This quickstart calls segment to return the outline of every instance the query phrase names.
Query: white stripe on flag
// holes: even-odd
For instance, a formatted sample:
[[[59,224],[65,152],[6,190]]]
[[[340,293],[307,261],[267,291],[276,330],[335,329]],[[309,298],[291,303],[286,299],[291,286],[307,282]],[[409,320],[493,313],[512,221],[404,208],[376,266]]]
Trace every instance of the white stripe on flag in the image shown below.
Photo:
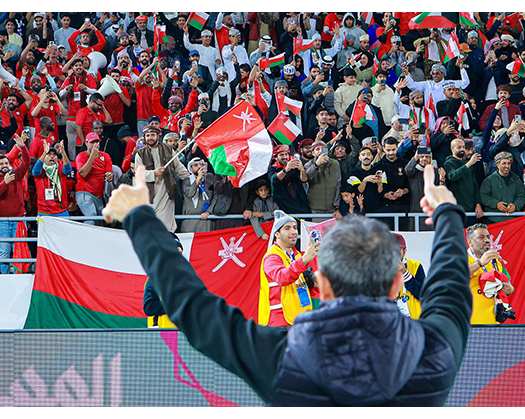
[[[301,130],[289,119],[288,118],[284,124],[285,127],[297,137],[301,132]]]
[[[248,140],[249,154],[249,158],[248,165],[239,181],[239,186],[241,187],[248,182],[268,172],[268,167],[270,163],[272,154],[272,142],[266,129],[263,129]]]
[[[11,329],[23,329],[29,309],[33,287],[34,275],[30,274],[20,274],[16,275],[0,275],[0,329],[4,330]]]
[[[74,262],[98,268],[117,272],[143,275],[144,271],[134,251],[130,240],[125,231],[103,227],[94,226],[55,217],[43,217],[38,224],[38,247],[43,247],[57,255]],[[188,259],[193,237],[193,233],[178,235],[184,247],[184,254]]]

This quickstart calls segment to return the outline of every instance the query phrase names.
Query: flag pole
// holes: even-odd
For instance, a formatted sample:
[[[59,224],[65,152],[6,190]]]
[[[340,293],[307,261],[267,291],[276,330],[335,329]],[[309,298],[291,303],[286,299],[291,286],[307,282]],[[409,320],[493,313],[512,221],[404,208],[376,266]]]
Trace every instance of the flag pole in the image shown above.
[[[165,169],[181,154],[191,145],[192,145],[195,143],[195,139],[193,139],[187,143],[187,145],[180,150],[174,155],[172,157],[163,167]]]

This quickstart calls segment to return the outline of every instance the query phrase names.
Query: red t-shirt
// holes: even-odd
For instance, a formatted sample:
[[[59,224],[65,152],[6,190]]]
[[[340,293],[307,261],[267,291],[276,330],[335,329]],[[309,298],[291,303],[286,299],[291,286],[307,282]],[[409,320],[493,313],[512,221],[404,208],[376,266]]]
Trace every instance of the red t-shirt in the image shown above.
[[[63,162],[58,162],[58,168],[62,192],[61,201],[54,199],[46,199],[44,190],[52,188],[50,179],[46,174],[43,168],[40,175],[34,177],[37,197],[37,209],[39,213],[52,214],[57,214],[66,211],[68,207],[68,194],[67,181],[66,177],[63,173]]]
[[[77,155],[75,162],[78,171],[77,174],[76,192],[88,192],[97,197],[100,198],[104,195],[105,175],[106,172],[112,172],[112,164],[111,157],[106,152],[99,151],[99,156],[93,161],[92,168],[88,175],[85,178],[80,175],[80,170],[89,159],[89,155],[87,151],[83,151]]]
[[[152,114],[152,95],[154,89],[150,86],[146,84],[142,84],[137,81],[135,85],[137,108],[137,120],[147,120]]]
[[[92,131],[92,126],[93,122],[97,120],[103,122],[105,121],[105,116],[103,112],[104,111],[94,112],[88,107],[84,107],[79,110],[76,116],[75,120],[75,124],[81,127],[84,137],[90,132]],[[77,139],[77,145],[79,140]]]
[[[39,112],[37,116],[33,117],[35,130],[38,132],[41,130],[40,122],[40,118],[45,117],[49,117],[52,121],[55,128],[52,134],[57,138],[59,137],[58,128],[58,117],[60,114],[60,108],[58,105],[50,103],[47,108],[42,107]],[[31,113],[39,103],[39,99],[37,96],[36,102],[34,98],[31,108]]]
[[[118,93],[113,93],[106,97],[104,101],[106,108],[110,114],[112,119],[112,124],[120,124],[124,122],[124,116],[123,118],[124,110],[125,106],[120,97]],[[130,99],[130,94],[127,88],[120,86],[125,97]]]
[[[53,132],[47,137],[43,137],[39,131],[37,131],[31,143],[29,150],[30,157],[37,159],[40,158],[44,150],[44,141],[52,147],[57,141],[58,137]]]
[[[329,42],[331,41],[333,37],[333,33],[336,26],[336,25],[340,25],[341,23],[335,12],[332,12],[327,14],[324,20],[322,33],[321,34],[321,39],[324,41]],[[324,32],[324,27],[328,27],[329,31],[333,32],[332,33],[328,33]]]
[[[96,89],[97,85],[97,82],[93,75],[86,73],[82,76],[78,77],[73,75],[66,78],[62,84],[61,89],[63,89],[71,84],[73,87],[73,92],[67,96],[68,118],[69,120],[73,120],[81,107],[81,92],[78,86],[79,84],[83,84],[89,88]]]
[[[13,111],[12,115],[15,119],[17,124],[17,128],[16,133],[21,136],[24,126],[25,118],[28,113],[28,109],[24,102],[22,105],[21,105]],[[5,109],[1,109],[1,120],[9,121],[10,117],[9,112]]]

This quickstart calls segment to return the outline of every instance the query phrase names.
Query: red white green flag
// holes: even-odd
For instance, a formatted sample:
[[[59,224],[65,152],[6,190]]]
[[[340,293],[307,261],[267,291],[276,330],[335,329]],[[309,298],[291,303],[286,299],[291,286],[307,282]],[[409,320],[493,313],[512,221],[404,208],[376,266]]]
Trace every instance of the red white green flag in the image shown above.
[[[285,61],[285,54],[284,52],[280,54],[272,57],[266,58],[262,58],[259,63],[259,66],[262,71],[266,70],[267,68],[271,68],[284,65]]]
[[[351,120],[353,127],[360,127],[368,120],[373,121],[374,117],[370,107],[366,102],[360,100],[356,100],[351,116]]]
[[[409,29],[421,29],[425,28],[429,29],[436,28],[455,28],[458,22],[458,13],[427,12],[423,12],[412,18],[409,22]]]
[[[506,66],[506,69],[513,75],[518,75],[521,77],[525,77],[525,66],[523,62],[518,58],[518,59],[511,63]]]
[[[213,167],[216,174],[225,176],[229,176],[231,182],[234,187],[241,187],[248,182],[262,175],[267,173],[272,154],[272,143],[264,124],[253,106],[245,101],[241,101],[215,121],[196,137],[195,141],[206,156]]]
[[[437,114],[437,112],[434,100],[432,94],[430,93],[426,106],[433,114],[435,117]]]
[[[188,18],[188,24],[193,27],[199,30],[202,30],[207,21],[210,15],[204,12],[191,12]]]
[[[473,12],[459,12],[459,23],[464,26],[467,27],[472,28],[478,26],[479,26],[475,20]]]
[[[304,51],[306,51],[313,47],[314,41],[315,40],[312,40],[304,39],[300,37],[296,37],[293,41],[293,54],[294,56]]]
[[[154,36],[153,47],[154,55],[158,56],[160,49],[161,44],[167,42],[166,30],[166,26],[164,25],[158,25],[157,22],[157,16],[155,16],[154,19]]]
[[[468,110],[468,105],[465,104],[465,102],[462,102],[458,110],[457,115],[457,122],[460,129],[464,130],[468,130],[470,129],[470,125],[468,117],[467,108]]]
[[[459,40],[457,36],[455,31],[453,32],[452,32],[445,50],[445,56],[443,62],[444,63],[446,63],[451,60],[455,58],[460,56],[461,54],[459,47]]]
[[[277,107],[279,112],[292,112],[295,116],[300,117],[302,108],[303,102],[296,100],[290,98],[282,94],[277,93],[276,97]]]
[[[301,133],[300,128],[295,125],[286,114],[280,112],[268,127],[268,131],[282,144],[290,145]]]

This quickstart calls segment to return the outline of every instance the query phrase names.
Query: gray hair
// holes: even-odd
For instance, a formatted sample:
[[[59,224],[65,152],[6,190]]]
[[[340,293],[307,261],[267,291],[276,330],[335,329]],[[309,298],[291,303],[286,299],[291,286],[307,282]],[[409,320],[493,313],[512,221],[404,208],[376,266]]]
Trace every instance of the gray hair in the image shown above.
[[[508,159],[513,160],[513,157],[511,153],[509,152],[504,151],[497,153],[494,158],[495,162],[497,163],[502,160],[506,160]]]
[[[385,224],[376,220],[360,216],[348,216],[337,222],[336,226],[324,237],[318,255],[319,269],[329,280],[336,297],[356,295],[362,295],[370,297],[383,297],[387,296],[395,276],[399,269],[400,259],[400,247],[398,242]]]

